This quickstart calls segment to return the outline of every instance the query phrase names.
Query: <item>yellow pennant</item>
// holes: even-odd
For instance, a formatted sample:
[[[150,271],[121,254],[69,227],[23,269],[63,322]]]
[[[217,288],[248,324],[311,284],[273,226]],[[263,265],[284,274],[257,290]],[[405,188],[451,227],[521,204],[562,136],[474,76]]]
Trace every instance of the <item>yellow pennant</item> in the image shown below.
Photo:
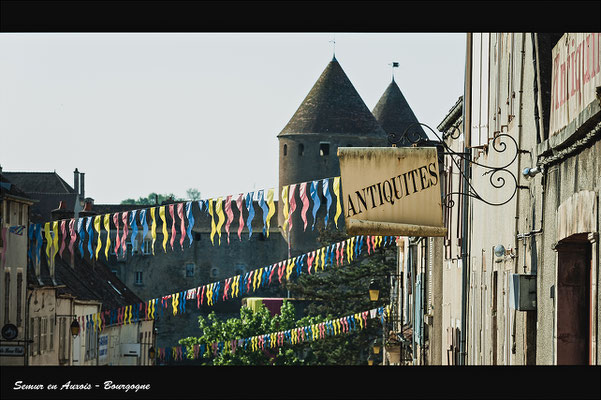
[[[174,316],[177,314],[177,309],[178,303],[177,299],[179,294],[172,294],[172,312]]]
[[[293,269],[294,263],[296,259],[296,257],[293,257],[295,258],[289,260],[289,264],[287,265],[286,274],[286,280],[289,280]]]
[[[235,284],[236,288],[236,292],[235,295],[238,296],[239,296],[239,284],[241,277],[241,275],[239,275],[236,277]]]
[[[212,304],[211,299],[212,301],[212,294],[211,296],[212,288],[212,284],[209,284],[207,287],[206,293],[207,299],[207,305],[211,305]]]
[[[269,208],[266,218],[266,237],[269,237],[270,220],[275,213],[274,193],[274,189],[269,189],[267,193],[266,200],[267,203]]]
[[[98,235],[97,244],[95,255],[96,259],[98,259],[98,254],[102,246],[100,231],[101,216],[96,216],[94,219],[94,228],[96,231]]]
[[[253,290],[257,291],[256,290],[260,284],[260,280],[262,272],[263,272],[263,268],[260,268],[260,269],[256,271],[253,281]]]
[[[210,239],[213,246],[214,244],[214,237],[216,233],[216,226],[214,218],[213,205],[214,200],[209,198],[208,203],[208,211],[211,217],[211,230]]]
[[[132,310],[133,306],[131,304],[129,307],[129,314],[128,323],[132,324],[131,323],[133,317],[132,312]]]
[[[155,255],[155,251],[156,233],[156,214],[155,216],[156,211],[156,207],[152,207],[151,209],[150,207],[151,223],[151,231],[152,241],[151,246],[152,250],[152,254]]]
[[[218,220],[216,229],[218,236],[219,242],[219,246],[221,242],[221,229],[225,221],[225,216],[223,210],[223,204],[221,196],[217,201],[215,205],[215,211],[218,217]]]
[[[107,233],[106,239],[105,252],[105,257],[107,261],[108,259],[108,254],[111,242],[110,237],[110,214],[105,214],[104,217],[104,227]]]
[[[352,240],[348,239],[346,241],[346,246],[347,262],[350,262],[351,260],[352,249],[351,245],[351,241]]]
[[[341,202],[340,185],[340,177],[335,177],[333,180],[333,189],[335,193],[337,199],[336,202],[336,212],[334,220],[336,226],[338,229],[338,220],[342,212]]]
[[[58,253],[58,221],[54,221],[52,231],[53,229],[53,251],[52,258],[55,258],[57,253]]]
[[[287,185],[282,187],[282,195],[279,201],[283,203],[283,218],[284,218],[283,222],[282,229],[285,235],[287,234],[287,227],[288,223],[289,213],[288,194],[289,186],[288,187]]]
[[[50,230],[50,224],[48,221],[44,226],[44,234],[46,238],[46,254],[48,259],[50,259],[50,250],[52,246],[52,236]]]
[[[160,207],[159,208],[159,215],[162,222],[163,243],[163,247],[165,254],[166,252],[166,245],[168,241],[169,234],[168,233],[165,212],[166,214],[166,206],[162,206]]]

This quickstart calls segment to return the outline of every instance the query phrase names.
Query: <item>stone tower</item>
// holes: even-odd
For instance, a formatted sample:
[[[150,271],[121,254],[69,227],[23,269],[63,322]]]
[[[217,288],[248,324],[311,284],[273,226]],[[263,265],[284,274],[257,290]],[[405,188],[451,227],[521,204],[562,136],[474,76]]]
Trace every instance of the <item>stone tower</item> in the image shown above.
[[[279,195],[285,185],[332,177],[341,175],[337,154],[338,147],[361,147],[388,146],[387,135],[363,101],[334,56],[325,69],[289,122],[279,134]],[[311,230],[312,216],[308,211],[309,227],[303,232],[303,223],[300,217],[300,208],[301,204],[297,189],[296,196],[297,210],[294,214],[291,236],[291,256],[319,247],[317,243],[318,228],[323,228],[323,218],[326,212],[323,203],[318,215],[315,230]],[[278,222],[281,227],[283,220],[282,211],[280,206]],[[335,213],[335,207],[331,207],[329,220],[333,220]],[[341,215],[339,223],[345,224]],[[322,203],[324,199],[320,192]]]
[[[419,137],[425,140],[429,140],[421,125],[413,125],[419,122],[402,93],[396,82],[395,83],[394,77],[376,105],[373,110],[373,114],[380,125],[387,134],[395,133],[398,137],[404,133],[410,126],[411,138],[415,140]],[[410,140],[405,140],[397,144],[399,146],[407,146],[411,145]]]

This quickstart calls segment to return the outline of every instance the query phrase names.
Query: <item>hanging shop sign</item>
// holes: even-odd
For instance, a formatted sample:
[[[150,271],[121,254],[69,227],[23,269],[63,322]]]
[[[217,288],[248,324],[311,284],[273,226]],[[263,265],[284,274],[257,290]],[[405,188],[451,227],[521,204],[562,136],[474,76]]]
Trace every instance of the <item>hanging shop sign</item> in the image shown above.
[[[446,236],[446,228],[443,227],[440,179],[436,147],[382,148],[368,148],[350,147],[338,149],[343,190],[344,216],[348,233],[352,235],[365,234],[408,236]]]

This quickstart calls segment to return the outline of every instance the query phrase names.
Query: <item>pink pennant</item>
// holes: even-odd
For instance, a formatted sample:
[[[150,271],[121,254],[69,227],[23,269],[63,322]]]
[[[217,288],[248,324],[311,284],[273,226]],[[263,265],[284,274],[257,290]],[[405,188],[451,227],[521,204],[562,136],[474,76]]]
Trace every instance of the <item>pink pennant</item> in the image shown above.
[[[123,235],[121,241],[122,250],[124,255],[127,253],[127,249],[126,242],[128,234],[128,216],[129,212],[128,211],[121,213],[123,225]]]
[[[301,217],[304,223],[304,225],[303,229],[305,232],[307,225],[307,218],[306,213],[309,207],[309,200],[306,192],[307,182],[304,182],[300,184],[299,191],[300,198],[303,204],[301,212]]]
[[[186,234],[185,222],[184,213],[184,203],[178,203],[177,208],[177,212],[178,216],[180,219],[180,245],[182,250],[184,249],[183,244],[185,240]]]
[[[368,251],[368,254],[371,254],[371,236],[368,235],[366,238],[367,247]]]
[[[171,217],[171,235],[170,244],[173,252],[174,248],[174,242],[176,233],[175,222],[175,218],[174,214],[175,204],[169,204],[169,213]]]
[[[271,271],[269,277],[268,284],[271,285],[271,283],[272,277],[276,269],[275,265],[271,265],[273,266],[270,266]]]
[[[256,271],[254,270],[252,271],[251,271],[248,277],[247,284],[247,294],[250,290],[250,286],[252,282],[252,278],[254,273],[256,273]]]
[[[289,205],[290,207],[288,219],[288,228],[289,232],[291,231],[292,227],[292,216],[294,212],[296,209],[296,202],[295,191],[297,184],[291,184],[289,188]]]
[[[342,264],[344,264],[344,250],[346,242],[342,241],[344,242],[341,242],[340,253],[340,259]]]
[[[229,237],[230,233],[229,231],[230,225],[233,220],[234,214],[233,216],[233,212],[231,208],[232,195],[228,195],[226,199],[224,207],[225,213],[227,217],[227,220],[225,226],[225,230],[227,234],[227,240],[228,244],[230,243],[230,239]]]
[[[114,213],[116,214],[113,214],[113,220],[114,224],[116,227],[116,236],[115,241],[116,239],[115,246],[115,252],[117,255],[121,246],[120,238],[119,233],[119,221],[118,217],[119,217],[118,213]]]
[[[222,300],[226,300],[228,297],[228,292],[230,287],[231,279],[233,278],[226,278],[224,282],[225,284],[224,291],[223,295]]]
[[[205,291],[206,285],[203,285],[202,288],[201,298],[200,303],[202,306],[203,302],[205,295]]]
[[[66,246],[65,237],[66,239],[66,220],[62,220],[60,224],[61,230],[61,244],[59,252],[59,255],[62,259],[62,254]],[[58,232],[54,233],[57,234],[58,234]]]
[[[307,259],[308,269],[308,273],[311,274],[311,272],[312,264],[315,258],[315,251],[310,252],[312,253],[308,253]]]
[[[340,242],[336,243],[336,264],[339,265],[340,265]]]
[[[285,265],[281,260],[278,265],[278,274],[279,282],[281,283],[285,268]]]
[[[240,212],[239,221],[238,235],[241,242],[241,235],[244,225],[243,212],[243,208],[244,194],[241,193],[236,201],[236,204],[239,211]]]
[[[70,251],[73,256],[74,254],[74,250],[73,248],[76,240],[75,221],[74,219],[71,219],[69,223],[69,230],[71,239],[69,245],[69,251]]]

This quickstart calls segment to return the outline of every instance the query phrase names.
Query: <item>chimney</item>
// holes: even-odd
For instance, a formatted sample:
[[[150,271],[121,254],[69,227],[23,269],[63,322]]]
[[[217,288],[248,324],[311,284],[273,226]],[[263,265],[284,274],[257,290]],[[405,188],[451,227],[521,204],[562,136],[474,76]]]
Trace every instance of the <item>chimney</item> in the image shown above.
[[[79,193],[79,172],[77,168],[74,171],[74,189],[75,193]]]
[[[73,210],[68,210],[67,205],[65,201],[60,201],[59,204],[58,208],[51,211],[52,220],[60,220],[73,218],[74,214]]]
[[[92,199],[86,199],[84,203],[84,208],[80,211],[79,216],[81,217],[85,217],[93,215],[96,215],[96,213],[92,211],[93,201]]]
[[[84,178],[85,180],[85,173],[80,173],[80,196],[81,198],[85,198],[85,183]]]

